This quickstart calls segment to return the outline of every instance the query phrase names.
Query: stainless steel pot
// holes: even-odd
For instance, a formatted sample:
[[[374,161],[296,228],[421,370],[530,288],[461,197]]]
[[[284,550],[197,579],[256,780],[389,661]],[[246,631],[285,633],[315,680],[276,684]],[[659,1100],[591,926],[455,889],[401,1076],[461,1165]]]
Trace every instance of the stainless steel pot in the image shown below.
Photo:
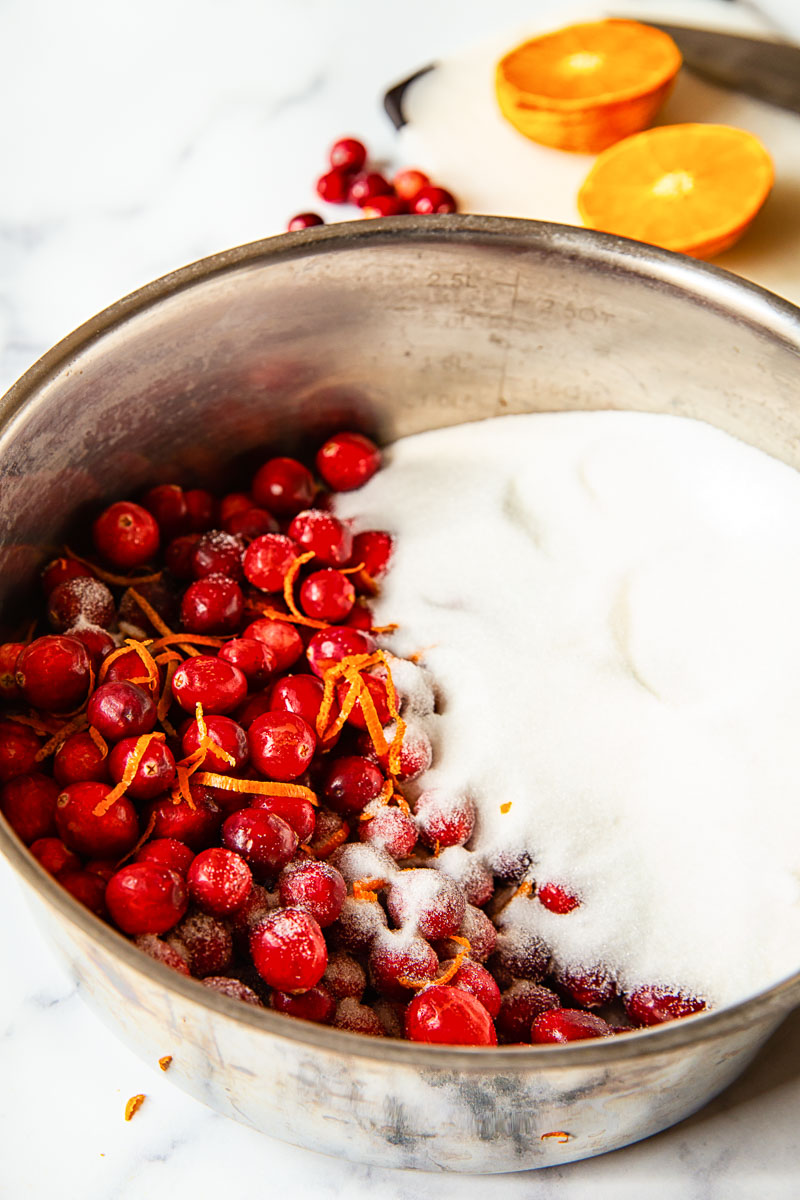
[[[156,480],[205,478],[223,463],[269,446],[291,447],[343,425],[358,425],[385,440],[427,428],[504,413],[538,410],[623,408],[677,413],[711,422],[791,464],[800,466],[800,313],[791,306],[722,272],[633,243],[566,227],[478,216],[388,220],[322,228],[234,249],[176,272],[112,306],[46,354],[3,399],[0,439],[3,473],[0,574],[7,612],[18,610],[35,570],[78,510]],[[379,1165],[494,1173],[561,1163],[611,1150],[661,1130],[699,1108],[740,1073],[781,1020],[800,1000],[800,973],[739,1005],[607,1042],[487,1051],[368,1039],[251,1008],[210,992],[146,957],[75,902],[40,867],[0,822],[0,846],[22,877],[47,935],[69,963],[87,1000],[118,1034],[149,1061],[171,1052],[170,1078],[213,1108],[289,1142]]]

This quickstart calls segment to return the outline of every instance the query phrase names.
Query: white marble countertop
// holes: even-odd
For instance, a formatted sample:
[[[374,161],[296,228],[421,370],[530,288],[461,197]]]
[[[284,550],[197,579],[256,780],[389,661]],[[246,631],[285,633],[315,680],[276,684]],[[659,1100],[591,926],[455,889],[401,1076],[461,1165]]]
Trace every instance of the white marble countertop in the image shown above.
[[[393,134],[378,101],[386,85],[439,56],[524,21],[544,6],[536,0],[462,0],[458,5],[415,0],[391,8],[373,0],[227,0],[152,0],[113,4],[93,0],[4,0],[0,5],[0,41],[5,53],[0,88],[0,392],[62,335],[116,298],[174,267],[231,245],[279,233],[294,212],[318,207],[312,187],[331,141],[344,132],[364,136],[375,156],[398,166]],[[257,1189],[299,1197],[478,1199],[490,1188],[506,1197],[623,1200],[628,1196],[685,1200],[769,1200],[797,1195],[797,1114],[800,1109],[800,1012],[787,1021],[744,1077],[702,1113],[654,1139],[605,1157],[548,1171],[500,1177],[430,1176],[356,1166],[286,1146],[214,1114],[176,1089],[155,1065],[142,1063],[116,1042],[83,1004],[43,943],[7,866],[0,862],[0,1195],[5,1200],[83,1197],[97,1200],[250,1194]],[[767,0],[775,26],[800,35],[795,0]],[[143,1091],[148,1099],[131,1122],[123,1121],[125,1099]]]

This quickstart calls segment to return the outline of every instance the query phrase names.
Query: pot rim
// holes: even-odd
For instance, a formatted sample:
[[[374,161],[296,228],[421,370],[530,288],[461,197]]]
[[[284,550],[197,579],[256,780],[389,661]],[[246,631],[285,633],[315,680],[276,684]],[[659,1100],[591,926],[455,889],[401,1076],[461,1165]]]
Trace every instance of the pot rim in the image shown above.
[[[794,349],[800,359],[800,309],[776,295],[725,270],[638,242],[569,225],[481,215],[450,214],[441,216],[397,217],[325,225],[237,246],[196,261],[148,283],[96,314],[46,352],[0,399],[0,438],[39,389],[95,342],[130,319],[191,287],[257,263],[283,262],[325,252],[396,243],[409,244],[475,242],[489,245],[505,241],[521,251],[532,249],[590,261],[595,268],[639,276],[657,286],[686,291],[689,299],[720,310]],[[26,883],[79,931],[154,984],[256,1031],[335,1054],[434,1070],[479,1073],[533,1072],[551,1067],[609,1067],[623,1060],[671,1052],[691,1043],[716,1040],[749,1027],[765,1002],[771,1014],[786,1013],[800,1001],[800,971],[734,1004],[612,1038],[585,1040],[562,1045],[467,1047],[370,1038],[250,1006],[220,994],[154,960],[78,902],[50,876],[0,818],[0,850]]]

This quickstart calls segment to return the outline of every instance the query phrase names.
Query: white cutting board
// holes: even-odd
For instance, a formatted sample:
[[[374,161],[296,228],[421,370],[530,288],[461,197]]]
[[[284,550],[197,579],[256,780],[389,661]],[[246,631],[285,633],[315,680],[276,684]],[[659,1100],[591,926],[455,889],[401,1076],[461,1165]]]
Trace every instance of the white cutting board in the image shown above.
[[[505,52],[533,35],[577,21],[616,15],[768,36],[773,32],[765,19],[742,6],[718,0],[675,0],[652,4],[641,1],[610,6],[567,5],[546,10],[538,6],[528,27],[501,31],[497,37],[439,62],[434,70],[411,85],[404,94],[403,109],[408,123],[399,133],[402,162],[420,167],[457,196],[462,211],[541,219],[580,225],[576,195],[595,158],[539,146],[520,135],[500,114],[494,95],[494,64]],[[738,245],[713,259],[714,264],[737,273],[800,305],[800,117],[734,92],[705,83],[684,68],[656,122],[661,125],[693,121],[729,124],[747,129],[760,138],[774,158],[776,173],[775,187],[758,217]]]

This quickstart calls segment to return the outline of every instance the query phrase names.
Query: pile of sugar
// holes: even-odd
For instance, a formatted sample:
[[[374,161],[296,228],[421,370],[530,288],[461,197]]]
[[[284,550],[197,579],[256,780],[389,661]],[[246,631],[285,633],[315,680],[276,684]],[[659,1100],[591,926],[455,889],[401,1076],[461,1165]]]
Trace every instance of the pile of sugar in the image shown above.
[[[529,879],[561,884],[580,896],[581,906],[565,916],[549,912],[535,899],[518,898],[503,913],[505,926],[521,923],[548,942],[557,966],[610,968],[622,988],[659,984],[691,990],[717,1005],[745,996],[798,969],[800,955],[800,476],[786,466],[704,424],[670,416],[603,412],[505,417],[404,438],[387,450],[384,468],[360,491],[337,497],[336,511],[357,529],[386,528],[396,537],[395,553],[376,605],[377,620],[401,625],[388,644],[399,656],[421,651],[437,695],[435,713],[423,679],[397,678],[412,718],[424,726],[434,746],[433,768],[414,786],[472,795],[479,815],[471,848],[491,867],[530,855]]]

